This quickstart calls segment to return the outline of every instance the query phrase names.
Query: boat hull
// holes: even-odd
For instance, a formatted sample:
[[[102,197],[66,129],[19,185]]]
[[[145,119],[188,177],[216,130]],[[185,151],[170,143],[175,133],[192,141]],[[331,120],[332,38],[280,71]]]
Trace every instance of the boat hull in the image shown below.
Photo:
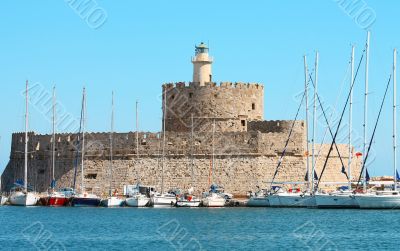
[[[277,207],[290,207],[288,208],[295,207],[315,207],[315,200],[314,196],[306,195],[295,194],[291,195],[289,194],[286,194],[282,195],[274,195],[279,198],[279,206]]]
[[[280,207],[281,204],[280,203],[279,196],[277,195],[271,195],[267,197],[268,203],[269,201],[269,206],[272,207]]]
[[[203,206],[206,207],[224,207],[226,202],[224,198],[206,197],[208,198],[203,199]]]
[[[35,206],[39,200],[36,194],[30,192],[26,193],[20,192],[16,192],[12,194],[11,195],[9,200],[10,204],[10,205],[17,206]]]
[[[0,206],[2,206],[6,204],[8,200],[9,199],[5,196],[0,196]]]
[[[199,207],[201,203],[201,201],[199,200],[195,200],[187,201],[189,200],[184,200],[182,201],[177,201],[176,204],[177,207]]]
[[[358,204],[361,209],[400,209],[400,195],[356,195],[355,198]]]
[[[270,205],[270,204],[269,200],[267,196],[263,196],[265,197],[252,197],[248,200],[247,205],[249,207],[269,207]]]
[[[116,197],[111,197],[101,201],[101,205],[105,207],[119,207],[123,206],[124,202],[124,200]]]
[[[100,205],[101,201],[99,198],[76,198],[76,197],[71,199],[71,206],[76,207],[97,207]]]
[[[130,197],[132,198],[128,198],[125,200],[126,206],[131,207],[145,207],[149,204],[150,200],[150,198],[144,197]]]
[[[323,195],[317,195],[319,194],[315,195],[315,199],[317,208],[327,208],[325,209],[333,208],[343,208],[341,209],[350,208],[359,208],[359,206],[355,198],[349,195],[327,195],[329,194]]]
[[[60,207],[68,205],[69,200],[65,197],[51,196],[43,198],[41,200],[42,205],[45,206],[56,207]]]
[[[174,207],[176,203],[176,198],[174,197],[163,197],[159,196],[161,197],[153,197],[152,200],[152,204],[154,208],[167,208]]]

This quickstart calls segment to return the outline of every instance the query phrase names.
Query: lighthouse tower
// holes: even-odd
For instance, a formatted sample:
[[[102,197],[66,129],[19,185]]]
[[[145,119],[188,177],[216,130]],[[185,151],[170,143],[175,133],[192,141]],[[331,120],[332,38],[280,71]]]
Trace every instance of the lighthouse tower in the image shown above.
[[[196,46],[195,55],[192,59],[193,67],[194,67],[193,74],[193,82],[195,83],[199,83],[200,86],[204,86],[206,82],[212,82],[212,70],[211,66],[213,61],[212,57],[210,57],[208,53],[209,49],[206,44],[202,42],[200,45]]]

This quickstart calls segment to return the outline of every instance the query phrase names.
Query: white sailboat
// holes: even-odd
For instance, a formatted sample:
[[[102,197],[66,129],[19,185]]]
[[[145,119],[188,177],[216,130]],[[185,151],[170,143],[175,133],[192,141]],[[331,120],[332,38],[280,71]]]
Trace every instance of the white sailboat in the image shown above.
[[[161,193],[157,193],[153,194],[151,199],[151,203],[154,208],[160,208],[171,207],[175,206],[176,202],[176,195],[168,192],[164,194],[164,172],[165,152],[166,130],[165,131],[166,125],[167,102],[166,87],[164,90],[164,95],[163,116],[163,130],[162,151],[162,164],[161,185]]]
[[[312,174],[311,174],[309,166],[309,148],[308,123],[309,119],[308,96],[308,86],[309,80],[307,63],[306,56],[304,56],[305,87],[305,95],[306,117],[306,139],[307,143],[306,148],[307,153],[306,160],[306,169],[307,181],[311,183],[311,187],[309,184],[306,192],[302,192],[298,189],[286,191],[280,189],[276,192],[272,193],[269,197],[269,203],[271,207],[311,207],[315,206],[315,198],[313,194],[314,184],[314,165],[313,163]],[[316,57],[316,74],[317,74],[318,62],[318,51]],[[315,85],[317,85],[317,76],[316,77]],[[314,120],[316,118],[314,114]],[[311,176],[311,181],[309,180]],[[315,103],[315,97],[314,100]]]
[[[250,195],[250,197],[247,203],[247,206],[250,207],[266,207],[270,206],[269,200],[268,193],[265,189],[262,189]]]
[[[8,200],[8,197],[7,197],[3,195],[1,195],[0,198],[0,206],[2,206],[6,204]]]
[[[336,191],[329,193],[316,193],[315,196],[316,206],[319,208],[357,208],[359,207],[356,201],[353,196],[353,192],[351,190],[351,174],[352,152],[351,146],[352,142],[351,138],[352,130],[352,103],[353,93],[354,71],[354,56],[355,48],[356,47],[352,46],[351,59],[351,66],[350,89],[349,117],[349,148],[348,155],[349,153],[348,166],[348,188],[346,189]]]
[[[25,139],[24,162],[24,187],[22,188],[20,187],[13,190],[9,199],[10,200],[10,204],[16,206],[34,206],[38,203],[39,197],[36,193],[28,191],[28,180],[27,176],[28,162],[28,124],[29,120],[28,99],[28,81],[26,81],[26,102],[25,125]]]
[[[222,192],[223,191],[220,191],[218,186],[214,184],[212,184],[208,193],[204,193],[203,196],[202,202],[203,206],[208,207],[224,207],[226,202],[226,199]],[[215,130],[216,125],[215,124],[215,119],[213,120],[212,139],[212,154],[211,171],[211,175],[212,179],[214,175],[215,151],[215,144],[214,140]]]
[[[2,206],[6,204],[8,200],[8,197],[2,194],[1,179],[1,175],[0,178],[0,206]]]
[[[84,87],[83,92],[82,105],[81,118],[82,134],[81,157],[81,189],[80,194],[75,194],[71,199],[71,205],[74,207],[96,207],[100,205],[101,201],[101,200],[97,195],[93,194],[91,194],[85,191],[84,180],[84,170],[85,148],[85,133],[86,127],[85,129],[86,123],[86,90]]]
[[[131,207],[144,207],[148,205],[150,201],[150,198],[143,194],[137,193],[139,194],[136,194],[132,195],[125,200],[126,206]]]
[[[119,207],[123,205],[124,204],[124,200],[114,195],[112,190],[113,188],[112,184],[113,182],[113,143],[114,123],[114,93],[112,93],[112,106],[111,121],[110,142],[110,180],[109,197],[101,201],[102,206],[107,207]]]
[[[131,207],[144,207],[149,205],[150,199],[151,188],[149,187],[144,187],[139,184],[137,184],[135,188],[133,193],[128,194],[128,196],[125,201],[126,206]],[[138,108],[138,101],[136,101],[136,151],[137,161],[139,158],[139,135]],[[146,193],[141,192],[142,188],[146,189]]]
[[[178,196],[176,204],[177,207],[199,207],[201,203],[200,199],[193,195],[194,189],[192,186],[191,188],[189,188],[187,193]],[[191,165],[191,171],[192,185],[196,184],[195,183],[194,178],[194,162],[193,147],[194,127],[194,118],[192,113],[191,118],[191,145],[190,149],[191,161],[190,167]]]
[[[361,209],[400,209],[400,194],[397,190],[397,140],[396,117],[396,110],[397,106],[396,102],[397,82],[396,76],[397,60],[397,51],[398,50],[394,49],[393,58],[393,170],[394,168],[393,176],[394,182],[393,187],[393,191],[380,191],[372,192],[361,194],[357,194],[354,196]]]

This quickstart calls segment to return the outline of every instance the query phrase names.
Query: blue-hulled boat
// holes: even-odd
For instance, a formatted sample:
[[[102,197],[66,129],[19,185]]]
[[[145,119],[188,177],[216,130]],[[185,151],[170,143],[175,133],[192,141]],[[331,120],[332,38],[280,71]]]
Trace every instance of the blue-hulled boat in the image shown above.
[[[90,194],[84,193],[85,194],[80,194],[71,198],[71,206],[76,207],[98,207],[100,204],[101,203],[101,199],[95,195],[94,194]]]

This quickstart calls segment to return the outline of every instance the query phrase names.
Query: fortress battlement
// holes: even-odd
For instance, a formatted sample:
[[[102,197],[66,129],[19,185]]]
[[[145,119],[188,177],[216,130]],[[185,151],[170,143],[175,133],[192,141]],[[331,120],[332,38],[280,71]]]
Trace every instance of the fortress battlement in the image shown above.
[[[263,90],[264,88],[263,84],[259,83],[255,83],[233,82],[219,82],[221,83],[213,82],[205,82],[203,86],[202,84],[201,86],[199,82],[177,82],[173,83],[165,83],[163,86],[163,90],[167,89],[167,91],[177,88],[177,89],[181,89],[185,88],[189,89],[198,88],[219,88],[217,89],[223,88],[244,89],[252,89]]]

